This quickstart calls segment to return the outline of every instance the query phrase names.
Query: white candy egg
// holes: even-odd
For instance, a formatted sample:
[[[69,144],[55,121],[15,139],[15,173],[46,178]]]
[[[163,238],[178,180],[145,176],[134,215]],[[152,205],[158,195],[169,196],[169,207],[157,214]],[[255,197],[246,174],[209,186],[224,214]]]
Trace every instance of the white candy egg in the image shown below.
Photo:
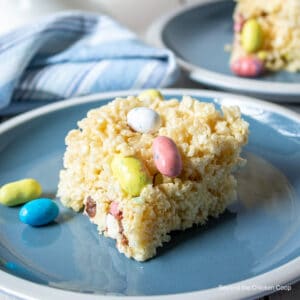
[[[152,109],[151,108],[143,107],[138,107],[129,111],[127,115],[127,122],[130,127],[134,130],[138,132],[145,133],[149,133],[157,131],[161,125],[161,119],[158,113]]]

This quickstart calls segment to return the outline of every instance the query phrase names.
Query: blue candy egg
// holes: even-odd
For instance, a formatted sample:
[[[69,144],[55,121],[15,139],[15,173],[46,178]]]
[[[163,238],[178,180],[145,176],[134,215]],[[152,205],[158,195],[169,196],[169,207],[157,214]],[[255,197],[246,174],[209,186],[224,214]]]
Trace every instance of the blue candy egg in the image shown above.
[[[56,203],[51,200],[52,199],[42,198],[38,198],[40,199],[33,200],[25,204],[21,209],[19,213],[19,217],[20,221],[26,224],[33,226],[40,226],[45,225],[51,222],[57,217],[59,213],[59,209]]]

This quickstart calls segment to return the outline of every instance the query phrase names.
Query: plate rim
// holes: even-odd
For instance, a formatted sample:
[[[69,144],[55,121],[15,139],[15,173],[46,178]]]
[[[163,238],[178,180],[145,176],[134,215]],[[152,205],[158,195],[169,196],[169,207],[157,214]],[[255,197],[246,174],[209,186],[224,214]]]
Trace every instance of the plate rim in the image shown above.
[[[262,81],[255,79],[242,78],[226,75],[197,66],[179,57],[174,52],[174,54],[179,65],[184,70],[188,72],[191,79],[197,82],[218,88],[223,88],[235,92],[239,92],[250,93],[262,96],[276,96],[272,101],[280,102],[277,96],[289,96],[289,102],[294,102],[298,103],[300,101],[291,97],[300,97],[300,83],[290,83],[267,81]],[[171,20],[180,15],[183,14],[192,9],[208,5],[213,5],[219,2],[227,2],[230,0],[201,0],[201,2],[188,4],[183,7],[176,8],[156,19],[150,26],[146,33],[145,37],[148,42],[160,48],[166,48],[172,51],[174,51],[163,42],[162,34],[165,27]]]
[[[262,286],[281,286],[294,283],[300,280],[300,256],[278,267],[259,275],[221,287],[217,287],[191,292],[165,295],[147,296],[125,296],[128,300],[157,299],[169,300],[171,299],[180,300],[184,295],[185,299],[194,300],[204,297],[206,299],[238,299],[242,299],[270,294],[270,291],[255,289],[240,289],[241,286],[252,286],[258,283]],[[109,299],[120,300],[120,296],[78,293],[38,284],[7,273],[4,271],[0,270],[0,292],[25,299],[47,299],[65,300],[70,298],[76,300],[90,300],[101,299],[105,300]],[[86,103],[90,103],[104,101],[110,98],[122,97],[139,94],[142,90],[130,90],[124,91],[102,93],[69,99],[46,105],[15,117],[0,124],[0,135],[23,123],[27,122],[40,116],[66,108]],[[162,93],[167,96],[172,95],[189,95],[195,97],[209,97],[215,99],[231,99],[234,104],[246,105],[251,107],[262,108],[270,112],[281,115],[300,123],[300,114],[297,113],[276,104],[250,97],[237,95],[225,92],[210,91],[198,89],[184,89],[161,89]]]

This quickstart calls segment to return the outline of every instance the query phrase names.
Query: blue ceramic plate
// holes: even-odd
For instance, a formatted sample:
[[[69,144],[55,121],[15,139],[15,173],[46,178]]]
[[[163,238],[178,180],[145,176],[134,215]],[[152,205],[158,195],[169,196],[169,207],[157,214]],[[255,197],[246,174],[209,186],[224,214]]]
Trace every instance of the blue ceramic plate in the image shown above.
[[[233,35],[233,27],[232,18],[235,2],[231,0],[223,1],[210,0],[194,6],[172,12],[156,21],[150,29],[148,33],[148,37],[149,41],[169,48],[176,54],[179,64],[189,72],[191,79],[206,85],[222,89],[235,91],[281,102],[300,102],[300,73],[291,73],[283,71],[275,73],[270,73],[263,76],[258,79],[247,79],[234,76],[231,72],[229,66],[230,53],[224,51],[224,45],[232,43]]]
[[[251,129],[250,140],[243,153],[248,160],[247,166],[237,174],[239,201],[233,205],[218,219],[211,219],[207,225],[172,234],[172,241],[159,250],[157,257],[143,264],[127,258],[116,250],[113,240],[98,235],[96,228],[85,216],[62,207],[60,217],[50,226],[33,228],[18,222],[18,208],[0,207],[0,288],[7,293],[31,299],[99,299],[100,295],[148,296],[177,294],[186,292],[185,299],[197,299],[201,296],[215,298],[247,297],[272,292],[264,287],[293,282],[300,277],[300,220],[299,216],[300,202],[300,116],[275,105],[249,98],[220,93],[190,90],[164,90],[165,98],[190,95],[200,100],[215,103],[218,108],[222,105],[239,105]],[[27,177],[37,178],[43,186],[46,194],[55,195],[65,147],[64,138],[69,130],[76,127],[76,122],[85,116],[88,110],[106,104],[115,97],[139,93],[131,91],[98,95],[57,103],[27,113],[0,125],[0,184]]]

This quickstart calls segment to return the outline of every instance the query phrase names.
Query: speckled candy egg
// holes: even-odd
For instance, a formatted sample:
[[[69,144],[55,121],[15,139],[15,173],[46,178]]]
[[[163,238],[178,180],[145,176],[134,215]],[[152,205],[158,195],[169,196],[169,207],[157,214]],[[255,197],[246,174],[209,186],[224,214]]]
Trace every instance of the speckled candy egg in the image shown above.
[[[135,108],[130,110],[128,114],[127,115],[127,122],[130,127],[135,131],[142,133],[151,133],[157,131],[161,125],[161,119],[158,113],[152,109],[151,108],[143,107],[137,107]]]
[[[263,61],[258,58],[254,56],[245,56],[247,57],[242,57],[236,60],[231,63],[231,69],[233,73],[239,76],[244,77],[257,77],[261,75],[263,73],[264,69],[264,65]]]
[[[122,189],[128,194],[133,197],[139,196],[143,188],[152,181],[145,166],[142,161],[135,157],[124,157],[120,155],[115,155],[112,160],[111,164],[111,168],[113,176],[117,179]]]
[[[152,149],[153,150],[154,162],[156,166],[160,173],[166,176],[171,177],[176,177],[181,173],[182,169],[182,160],[179,151],[175,142],[171,138],[164,136],[159,136],[154,139]]]

